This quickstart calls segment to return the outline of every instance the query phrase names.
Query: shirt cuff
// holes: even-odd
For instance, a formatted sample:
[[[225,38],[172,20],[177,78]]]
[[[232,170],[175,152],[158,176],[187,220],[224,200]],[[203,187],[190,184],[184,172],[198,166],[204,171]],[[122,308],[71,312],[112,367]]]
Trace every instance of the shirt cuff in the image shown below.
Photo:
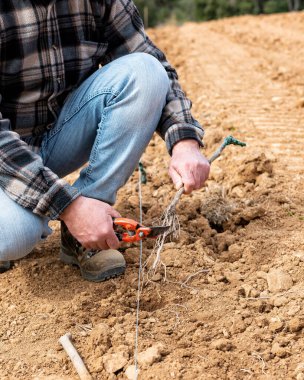
[[[180,141],[182,140],[189,139],[193,139],[197,141],[202,148],[204,145],[202,140],[204,135],[204,130],[201,128],[197,127],[193,125],[179,125],[175,124],[170,127],[167,131],[165,135],[165,140],[167,149],[170,155],[172,154],[172,150],[174,145]]]
[[[74,187],[73,187],[65,181],[61,179],[57,181],[49,188],[47,193],[40,199],[36,207],[33,212],[41,215],[46,216],[53,220],[58,219],[60,215],[64,210],[68,206],[77,198],[81,195],[79,191]]]

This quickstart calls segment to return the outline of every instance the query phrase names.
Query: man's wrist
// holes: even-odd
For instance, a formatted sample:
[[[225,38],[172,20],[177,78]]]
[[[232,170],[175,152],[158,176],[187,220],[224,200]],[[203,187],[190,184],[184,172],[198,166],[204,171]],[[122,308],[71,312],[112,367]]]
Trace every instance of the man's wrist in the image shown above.
[[[172,150],[172,154],[175,154],[179,152],[180,151],[190,150],[195,149],[199,150],[200,148],[200,146],[197,140],[195,139],[186,139],[178,141],[175,145],[174,145]]]
[[[82,203],[82,196],[80,196],[77,198],[71,203],[67,206],[59,216],[59,219],[65,222],[65,221],[69,219],[72,213],[73,215],[75,208],[75,207],[79,207],[77,206]]]

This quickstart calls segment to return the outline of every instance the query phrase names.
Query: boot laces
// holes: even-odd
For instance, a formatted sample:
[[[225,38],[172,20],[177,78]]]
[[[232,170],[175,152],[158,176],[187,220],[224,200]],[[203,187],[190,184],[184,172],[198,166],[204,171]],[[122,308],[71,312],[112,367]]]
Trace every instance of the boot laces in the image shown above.
[[[98,252],[97,250],[87,249],[82,246],[79,242],[76,243],[77,255],[83,258],[84,257],[88,259],[92,257]]]

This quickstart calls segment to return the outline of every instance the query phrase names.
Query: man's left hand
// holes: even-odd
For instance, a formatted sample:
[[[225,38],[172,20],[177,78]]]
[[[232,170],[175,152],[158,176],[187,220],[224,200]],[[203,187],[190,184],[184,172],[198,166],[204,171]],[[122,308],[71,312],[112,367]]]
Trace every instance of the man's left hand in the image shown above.
[[[199,145],[197,141],[192,139],[187,140],[182,140],[173,146],[172,155],[169,170],[169,174],[178,190],[184,185],[186,195],[189,194],[194,190],[202,188],[209,175],[210,167],[209,161],[201,154]]]

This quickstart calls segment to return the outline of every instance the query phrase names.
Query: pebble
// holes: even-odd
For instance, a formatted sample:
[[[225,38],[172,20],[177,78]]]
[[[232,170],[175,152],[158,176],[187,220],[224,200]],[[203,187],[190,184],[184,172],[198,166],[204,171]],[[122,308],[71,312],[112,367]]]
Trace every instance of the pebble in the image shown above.
[[[304,107],[304,97],[300,98],[297,102],[297,107],[302,108]]]
[[[192,295],[196,295],[200,292],[198,290],[194,289],[190,291],[190,294]]]
[[[240,259],[242,256],[244,250],[243,247],[237,244],[233,244],[229,246],[228,251],[222,253],[219,258],[221,262],[228,262],[232,263]]]
[[[258,279],[266,279],[267,275],[264,271],[259,271],[255,273],[257,274],[256,275]]]
[[[211,348],[221,351],[230,351],[232,349],[232,345],[230,341],[226,339],[222,338],[216,340],[211,343]]]
[[[277,103],[281,102],[282,98],[278,96],[275,96],[271,98],[272,102]]]
[[[304,362],[302,362],[298,364],[295,370],[295,374],[302,373],[300,372],[304,372]]]
[[[266,278],[268,284],[268,288],[272,293],[280,292],[285,290],[289,290],[293,285],[293,281],[290,275],[284,271],[280,269],[271,269],[267,275]]]
[[[301,330],[304,326],[304,325],[303,321],[299,318],[295,317],[290,320],[288,324],[289,330],[292,332],[297,332]]]
[[[286,305],[288,303],[288,299],[285,297],[284,296],[275,298],[274,297],[273,304],[275,307],[280,307]]]
[[[279,343],[275,342],[272,347],[271,352],[278,357],[283,358],[287,356],[288,352],[285,348],[280,346]]]
[[[240,297],[242,295],[247,298],[251,297],[254,298],[258,297],[259,296],[259,292],[251,286],[247,284],[243,284],[240,289],[239,292]]]
[[[242,213],[242,218],[246,221],[250,221],[257,218],[261,217],[265,214],[265,210],[261,207],[259,206],[254,207],[245,209]]]
[[[128,360],[126,353],[119,352],[121,353],[108,354],[104,355],[103,360],[104,365],[105,369],[108,373],[114,373],[120,370],[127,364]]]
[[[110,333],[111,333],[110,329],[108,325],[103,323],[100,323],[93,328],[90,335],[90,338],[93,346],[101,345],[105,345],[109,349],[111,345],[110,338]]]
[[[234,283],[238,283],[241,279],[242,281],[243,276],[238,272],[232,272],[229,271],[225,272],[225,276],[228,281],[233,284]]]
[[[290,317],[293,317],[299,313],[301,309],[301,306],[298,304],[290,304],[287,313]]]
[[[297,251],[292,254],[301,261],[303,262],[304,260],[304,251]]]
[[[128,380],[132,380],[136,378],[136,369],[135,365],[131,365],[126,368],[125,375]],[[140,372],[140,371],[138,368],[137,372],[137,376]]]
[[[150,366],[156,362],[160,361],[162,356],[162,352],[164,348],[165,347],[161,344],[157,344],[153,346],[142,352],[138,354],[138,363],[141,365],[145,365]]]
[[[129,197],[128,200],[129,204],[133,206],[134,207],[138,207],[139,202],[138,200],[138,196],[133,195]]]
[[[275,320],[271,320],[269,324],[269,330],[273,332],[278,332],[282,330],[284,326],[284,324],[281,320],[277,319],[273,319]]]
[[[156,273],[156,274],[152,276],[151,280],[154,282],[158,282],[162,280],[162,277],[160,273]]]
[[[223,328],[222,332],[225,338],[230,338],[231,334],[229,332],[226,328]]]

